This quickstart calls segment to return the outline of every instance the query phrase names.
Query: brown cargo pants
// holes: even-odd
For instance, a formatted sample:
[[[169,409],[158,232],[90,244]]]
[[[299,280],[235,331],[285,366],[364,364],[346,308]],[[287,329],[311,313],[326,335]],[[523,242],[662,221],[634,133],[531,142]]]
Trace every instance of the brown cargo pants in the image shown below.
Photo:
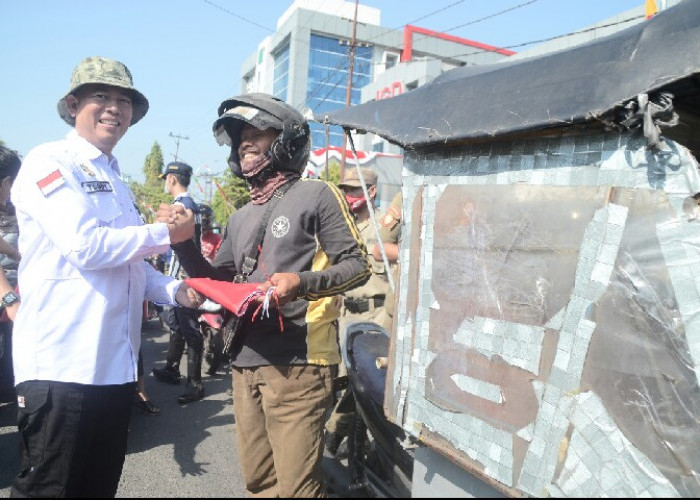
[[[254,497],[325,497],[325,492],[321,464],[323,449],[324,417],[333,400],[332,385],[332,372],[335,367],[311,365],[292,365],[288,366],[263,366],[251,368],[233,368],[233,398],[239,459],[248,494]]]

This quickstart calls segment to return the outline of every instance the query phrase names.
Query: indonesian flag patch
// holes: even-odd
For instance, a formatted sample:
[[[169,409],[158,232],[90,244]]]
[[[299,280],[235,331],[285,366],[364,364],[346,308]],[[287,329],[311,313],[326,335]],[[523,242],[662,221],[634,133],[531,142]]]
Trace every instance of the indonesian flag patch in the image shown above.
[[[65,183],[65,180],[60,171],[57,169],[42,179],[37,182],[37,186],[38,186],[44,196],[48,196],[50,194],[59,187]]]

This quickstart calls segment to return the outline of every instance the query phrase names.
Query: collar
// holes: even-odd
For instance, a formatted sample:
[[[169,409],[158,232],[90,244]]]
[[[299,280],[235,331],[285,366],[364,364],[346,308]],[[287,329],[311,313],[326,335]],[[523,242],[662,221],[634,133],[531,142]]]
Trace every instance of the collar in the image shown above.
[[[121,173],[118,161],[115,156],[109,156],[105,154],[77,133],[76,129],[72,129],[66,136],[66,140],[71,143],[71,145],[75,150],[78,161],[88,161],[104,165],[110,168],[121,178]]]

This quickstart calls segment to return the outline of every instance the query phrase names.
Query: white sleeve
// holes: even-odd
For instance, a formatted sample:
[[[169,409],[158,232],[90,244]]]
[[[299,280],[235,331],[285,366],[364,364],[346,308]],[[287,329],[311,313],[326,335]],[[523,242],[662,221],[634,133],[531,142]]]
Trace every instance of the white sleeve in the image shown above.
[[[100,193],[99,204],[93,203],[81,189],[80,182],[71,171],[50,155],[30,152],[24,161],[12,190],[13,202],[18,210],[38,224],[42,232],[70,263],[78,269],[90,270],[115,267],[134,260],[144,258],[153,253],[161,253],[169,248],[170,240],[167,225],[163,223],[129,226],[121,228],[108,227],[121,213],[121,208],[115,201],[115,192]]]
[[[146,280],[145,299],[159,305],[176,305],[175,297],[177,290],[183,281],[173,279],[154,269],[151,265],[144,261],[146,268]]]

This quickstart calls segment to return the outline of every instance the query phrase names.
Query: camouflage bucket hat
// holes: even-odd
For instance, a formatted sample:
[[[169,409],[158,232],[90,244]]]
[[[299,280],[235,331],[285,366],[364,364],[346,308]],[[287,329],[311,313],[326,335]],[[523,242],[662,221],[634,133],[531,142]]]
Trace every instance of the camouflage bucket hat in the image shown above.
[[[133,87],[132,75],[124,64],[115,60],[103,57],[93,56],[85,59],[79,63],[72,73],[70,89],[66,95],[58,101],[57,107],[60,117],[71,126],[75,126],[75,119],[70,115],[66,101],[67,96],[73,94],[81,87],[88,84],[100,84],[113,86],[128,90],[131,95],[133,108],[133,114],[130,126],[134,125],[144,117],[149,108],[149,103],[146,97]]]

